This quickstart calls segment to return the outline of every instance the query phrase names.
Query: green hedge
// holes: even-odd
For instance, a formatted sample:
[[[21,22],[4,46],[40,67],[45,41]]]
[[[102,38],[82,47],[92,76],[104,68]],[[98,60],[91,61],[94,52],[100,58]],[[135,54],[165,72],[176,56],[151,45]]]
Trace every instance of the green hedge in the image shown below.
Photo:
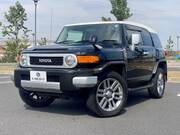
[[[16,63],[0,63],[0,66],[10,66],[14,67],[18,64]]]

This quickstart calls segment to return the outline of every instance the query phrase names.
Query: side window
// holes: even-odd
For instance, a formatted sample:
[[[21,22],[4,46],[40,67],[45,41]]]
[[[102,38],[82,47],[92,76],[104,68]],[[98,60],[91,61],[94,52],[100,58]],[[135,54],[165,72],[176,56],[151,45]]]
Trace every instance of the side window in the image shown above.
[[[68,31],[67,40],[80,41],[82,40],[83,34],[82,32],[78,31]]]
[[[143,45],[146,46],[153,46],[153,44],[150,33],[146,30],[143,29],[142,32]]]
[[[140,45],[142,45],[143,44],[141,32],[140,31],[127,29],[127,36],[128,44],[131,45],[131,41],[132,39],[131,38],[132,34],[139,34],[141,37],[141,41]]]
[[[153,41],[156,48],[162,48],[162,45],[160,40],[157,34],[152,34]]]

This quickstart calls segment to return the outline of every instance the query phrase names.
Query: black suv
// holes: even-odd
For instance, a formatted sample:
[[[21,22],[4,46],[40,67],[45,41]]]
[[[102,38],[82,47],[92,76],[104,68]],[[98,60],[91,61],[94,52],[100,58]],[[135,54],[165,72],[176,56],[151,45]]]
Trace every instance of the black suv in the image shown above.
[[[160,41],[156,32],[150,28],[140,24],[129,22],[99,22],[97,23],[90,23],[66,25],[63,29],[55,43],[51,45],[31,47],[23,51],[20,59],[20,63],[16,70],[15,69],[14,78],[15,85],[19,90],[20,96],[25,103],[33,107],[44,107],[50,105],[56,98],[73,97],[82,97],[86,99],[87,107],[97,115],[103,117],[113,116],[119,114],[123,109],[126,104],[128,96],[128,92],[148,89],[149,95],[154,98],[162,98],[165,90],[165,84],[167,80],[167,63],[165,59],[165,55],[161,45]]]

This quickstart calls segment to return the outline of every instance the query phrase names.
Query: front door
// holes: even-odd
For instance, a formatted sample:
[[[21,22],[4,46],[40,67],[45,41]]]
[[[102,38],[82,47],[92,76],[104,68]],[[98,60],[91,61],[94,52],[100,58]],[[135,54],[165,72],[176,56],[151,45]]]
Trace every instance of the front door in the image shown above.
[[[131,83],[141,82],[145,82],[150,80],[152,76],[153,69],[155,65],[155,48],[154,48],[150,33],[144,29],[143,29],[133,26],[126,27],[127,40],[130,41],[130,36],[131,38],[132,34],[137,34],[141,35],[141,42],[140,44],[135,46],[135,51],[131,51],[127,46],[128,65],[127,73],[128,75],[128,82]],[[128,46],[132,45],[131,44],[131,42],[128,42]]]

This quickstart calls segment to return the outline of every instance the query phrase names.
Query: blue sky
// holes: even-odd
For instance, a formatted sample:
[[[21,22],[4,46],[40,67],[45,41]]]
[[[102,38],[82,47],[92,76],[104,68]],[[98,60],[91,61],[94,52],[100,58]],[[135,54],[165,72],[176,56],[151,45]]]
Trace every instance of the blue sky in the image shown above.
[[[53,40],[57,37],[62,28],[64,24],[74,23],[94,21],[100,21],[101,16],[111,17],[115,19],[110,13],[111,7],[109,0],[40,0],[38,6],[38,37],[45,37],[50,38],[50,30],[51,14],[53,11]],[[168,37],[171,34],[176,44],[176,36],[180,34],[180,10],[179,6],[180,4],[180,0],[128,0],[128,4],[131,9],[133,16],[128,20],[139,22],[152,27],[159,33],[162,43],[165,44]],[[28,16],[28,21],[26,24],[30,29],[34,30],[34,7],[33,0],[19,0],[25,8],[27,12]],[[4,22],[3,13],[7,11],[9,6],[14,4],[17,0],[0,0],[0,21]]]

